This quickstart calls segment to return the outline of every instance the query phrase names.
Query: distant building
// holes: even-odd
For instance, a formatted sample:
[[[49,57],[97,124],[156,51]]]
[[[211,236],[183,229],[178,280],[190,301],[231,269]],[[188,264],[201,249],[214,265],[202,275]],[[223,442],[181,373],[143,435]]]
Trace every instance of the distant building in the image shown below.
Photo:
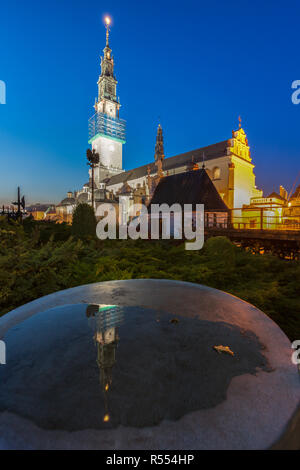
[[[283,216],[284,222],[286,226],[290,226],[292,228],[300,229],[300,185],[299,185],[296,190],[291,196],[287,202],[287,204],[284,209],[283,212]]]
[[[57,215],[55,206],[51,206],[45,211],[44,216],[44,220],[49,221],[60,221]]]
[[[234,228],[243,229],[258,229],[281,230],[300,230],[300,185],[296,190],[294,194],[289,197],[286,190],[281,185],[278,193],[274,191],[266,197],[261,197],[251,198],[250,204],[243,206],[242,210],[233,210],[231,218]]]
[[[56,213],[58,217],[59,220],[68,223],[72,223],[72,215],[73,211],[76,206],[77,202],[72,192],[70,190],[67,194],[67,198],[63,199],[56,207]]]
[[[272,192],[268,197],[251,198],[250,205],[244,205],[241,211],[232,211],[232,223],[235,228],[268,229],[276,229],[283,221],[283,209],[286,203],[286,199],[276,192]]]
[[[28,215],[30,215],[36,220],[57,220],[57,218],[56,209],[54,204],[41,204],[37,203],[37,204],[26,207],[26,211]]]

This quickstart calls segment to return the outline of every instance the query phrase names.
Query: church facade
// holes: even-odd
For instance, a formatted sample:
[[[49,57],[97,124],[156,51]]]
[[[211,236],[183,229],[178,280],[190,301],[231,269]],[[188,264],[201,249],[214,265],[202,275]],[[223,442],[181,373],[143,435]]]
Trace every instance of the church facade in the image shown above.
[[[117,82],[114,70],[114,59],[109,43],[109,25],[106,24],[106,43],[101,60],[101,72],[98,82],[98,97],[95,102],[95,113],[89,120],[89,143],[99,155],[99,163],[94,169],[95,209],[100,202],[111,201],[117,202],[120,196],[126,195],[131,202],[149,202],[160,179],[169,176],[188,171],[195,165],[202,166],[206,171],[222,199],[228,208],[238,210],[249,204],[252,198],[262,197],[263,193],[256,187],[255,180],[254,167],[246,134],[242,127],[240,120],[238,129],[234,130],[229,138],[220,142],[166,158],[164,152],[163,131],[160,125],[158,126],[154,157],[149,163],[127,171],[123,169],[122,150],[126,140],[126,122],[119,117],[120,103],[117,93]],[[66,213],[69,217],[76,204],[82,202],[92,203],[92,185],[91,170],[89,170],[89,180],[80,190],[68,195],[56,208],[62,219]]]

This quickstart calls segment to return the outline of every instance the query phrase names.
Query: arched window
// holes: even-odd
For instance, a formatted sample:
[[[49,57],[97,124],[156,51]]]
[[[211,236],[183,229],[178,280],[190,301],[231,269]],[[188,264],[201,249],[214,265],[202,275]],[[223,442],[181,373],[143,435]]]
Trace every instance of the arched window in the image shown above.
[[[221,172],[219,167],[215,167],[213,170],[213,178],[212,178],[213,180],[220,179],[221,175]]]

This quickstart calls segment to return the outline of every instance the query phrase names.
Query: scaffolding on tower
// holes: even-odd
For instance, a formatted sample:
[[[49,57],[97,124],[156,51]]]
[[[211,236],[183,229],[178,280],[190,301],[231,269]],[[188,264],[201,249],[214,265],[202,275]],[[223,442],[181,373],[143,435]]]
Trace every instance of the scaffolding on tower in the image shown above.
[[[126,140],[126,121],[122,119],[112,117],[100,112],[96,112],[89,120],[89,144],[97,137],[101,136],[116,140],[124,144]]]

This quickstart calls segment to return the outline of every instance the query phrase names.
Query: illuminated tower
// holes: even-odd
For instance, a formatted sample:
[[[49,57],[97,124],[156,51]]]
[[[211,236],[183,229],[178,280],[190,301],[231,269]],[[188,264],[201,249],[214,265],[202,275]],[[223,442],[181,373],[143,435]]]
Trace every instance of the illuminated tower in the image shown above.
[[[121,310],[115,305],[105,305],[91,304],[87,306],[86,315],[90,320],[95,320],[90,325],[94,330],[94,339],[97,345],[97,361],[100,371],[100,381],[102,388],[104,403],[105,413],[103,417],[103,422],[108,422],[110,419],[108,399],[109,397],[109,393],[112,383],[112,369],[116,362],[116,349],[119,341],[118,328],[123,321],[123,315]]]
[[[95,186],[99,188],[99,183],[106,178],[123,171],[122,160],[122,147],[125,142],[125,121],[119,118],[119,113],[120,103],[116,94],[117,82],[114,72],[114,59],[112,55],[112,51],[109,45],[109,32],[110,18],[105,17],[106,33],[106,43],[101,60],[101,73],[98,82],[98,99],[96,99],[94,107],[96,112],[94,116],[89,119],[89,142],[101,158],[99,164],[95,169]]]

